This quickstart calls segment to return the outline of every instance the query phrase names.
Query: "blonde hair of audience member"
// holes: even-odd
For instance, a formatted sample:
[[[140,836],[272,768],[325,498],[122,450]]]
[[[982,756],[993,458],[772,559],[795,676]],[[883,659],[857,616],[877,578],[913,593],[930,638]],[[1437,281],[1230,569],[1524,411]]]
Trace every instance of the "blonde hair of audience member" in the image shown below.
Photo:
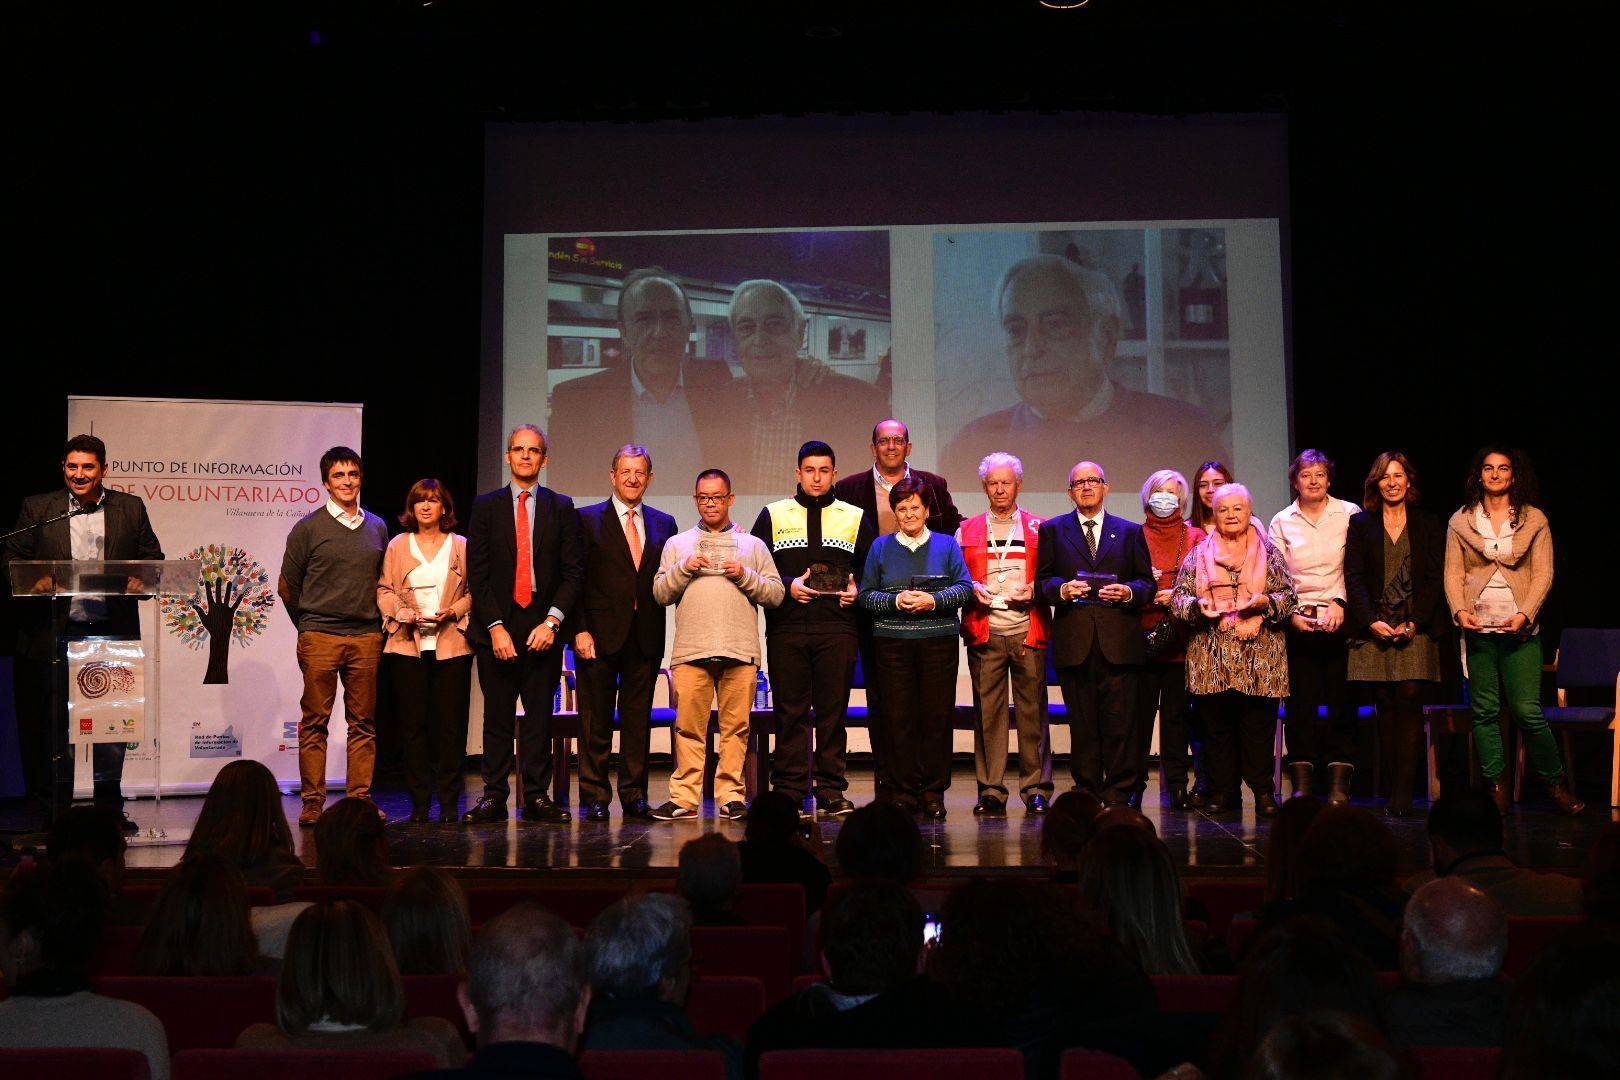
[[[1182,889],[1168,847],[1142,828],[1113,827],[1101,829],[1085,848],[1080,861],[1079,886],[1082,907],[1104,920],[1115,938],[1148,975],[1195,974],[1200,970],[1184,934]]]
[[[422,866],[409,869],[397,877],[384,900],[382,919],[401,976],[465,974],[471,929],[466,897],[459,883],[443,868]]]
[[[250,920],[248,894],[239,869],[222,855],[205,853],[186,857],[170,871],[152,913],[141,934],[134,959],[134,973],[143,976],[240,976],[256,974],[262,962]]]

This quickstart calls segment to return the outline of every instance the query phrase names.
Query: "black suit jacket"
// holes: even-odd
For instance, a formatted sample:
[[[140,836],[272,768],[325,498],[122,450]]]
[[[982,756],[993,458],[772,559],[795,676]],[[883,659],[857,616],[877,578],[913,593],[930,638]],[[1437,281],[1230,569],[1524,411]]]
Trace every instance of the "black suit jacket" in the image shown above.
[[[519,610],[512,596],[516,578],[516,545],[515,514],[510,484],[478,497],[473,503],[468,530],[468,583],[474,600],[468,635],[474,644],[489,644],[488,626],[497,621],[510,622]],[[536,579],[530,611],[537,606],[541,616],[554,606],[567,618],[578,602],[583,576],[583,555],[580,539],[578,513],[569,497],[536,485],[531,553]]]
[[[666,609],[652,598],[652,583],[666,542],[677,532],[675,518],[643,503],[640,515],[643,531],[643,554],[639,571],[633,562],[623,528],[611,499],[579,509],[584,556],[583,598],[568,625],[569,637],[583,629],[593,636],[599,654],[619,652],[633,631],[644,656],[662,657],[664,644]]]
[[[1037,577],[1042,599],[1054,607],[1050,649],[1054,668],[1083,664],[1096,642],[1107,661],[1116,664],[1140,664],[1146,660],[1139,615],[1140,607],[1152,599],[1154,584],[1151,562],[1141,526],[1108,513],[1102,518],[1096,560],[1092,560],[1077,513],[1072,511],[1044,521],[1040,526]],[[1132,599],[1122,604],[1080,603],[1060,599],[1059,588],[1079,571],[1113,574],[1133,591]]]
[[[1355,637],[1370,637],[1369,625],[1378,619],[1378,602],[1384,591],[1384,530],[1381,510],[1352,515],[1346,534],[1345,559],[1347,631]],[[1441,639],[1451,631],[1451,623],[1444,600],[1443,583],[1445,532],[1439,518],[1425,509],[1408,507],[1406,528],[1410,542],[1412,579],[1411,618],[1419,629]]]
[[[927,529],[947,536],[951,536],[964,518],[955,506],[944,477],[912,467],[911,476],[923,484],[923,501],[928,510]],[[878,521],[877,488],[872,468],[868,467],[860,472],[843,478],[834,485],[834,491],[838,498],[861,508],[874,524]]]
[[[105,515],[104,559],[108,560],[151,560],[165,557],[151,525],[143,500],[128,493],[105,489],[103,507],[99,512]],[[23,599],[16,601],[19,631],[17,654],[41,661],[51,660],[54,637],[65,629],[67,614],[65,607],[43,599]],[[5,542],[5,562],[16,560],[72,560],[69,521],[65,520],[27,531]],[[69,491],[65,488],[23,500],[16,528],[24,528],[68,512]],[[114,598],[108,600],[108,635],[138,637],[139,633],[138,601]]]

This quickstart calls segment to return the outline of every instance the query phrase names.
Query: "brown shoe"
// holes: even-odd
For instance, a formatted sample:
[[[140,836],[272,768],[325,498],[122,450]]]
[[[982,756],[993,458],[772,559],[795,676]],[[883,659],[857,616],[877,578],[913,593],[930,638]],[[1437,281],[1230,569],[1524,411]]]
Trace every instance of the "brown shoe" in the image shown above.
[[[1512,799],[1511,786],[1505,777],[1499,777],[1488,782],[1490,795],[1495,803],[1500,814],[1506,814],[1510,807]]]
[[[324,807],[322,802],[305,801],[298,817],[298,825],[302,828],[311,828],[315,826],[323,811]]]
[[[1562,782],[1549,786],[1549,795],[1560,812],[1568,816],[1576,816],[1584,811],[1586,804],[1578,799]]]

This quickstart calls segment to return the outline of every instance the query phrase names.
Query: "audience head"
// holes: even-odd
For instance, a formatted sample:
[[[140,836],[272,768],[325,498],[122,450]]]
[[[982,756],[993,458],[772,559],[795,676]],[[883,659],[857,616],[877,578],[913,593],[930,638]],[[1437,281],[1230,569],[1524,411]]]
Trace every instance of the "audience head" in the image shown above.
[[[322,1022],[361,1026],[372,1031],[387,1031],[400,1025],[404,1014],[404,995],[400,975],[379,918],[366,906],[353,900],[321,900],[299,914],[288,933],[277,999],[277,1024],[288,1035],[304,1034],[314,1024]]]
[[[1560,1080],[1570,1077],[1620,1076],[1620,941],[1581,932],[1565,936],[1545,949],[1522,976],[1515,980],[1509,999],[1499,1077],[1503,1080]]]
[[[1142,832],[1149,836],[1157,836],[1156,828],[1151,820],[1139,810],[1125,804],[1118,804],[1104,808],[1093,820],[1098,833],[1111,828],[1123,827]]]
[[[1444,796],[1433,803],[1427,818],[1427,828],[1433,867],[1440,874],[1450,873],[1453,862],[1462,857],[1482,853],[1499,853],[1503,847],[1503,827],[1501,815],[1490,795],[1480,790],[1467,790],[1457,794]]]
[[[1459,877],[1441,877],[1428,882],[1414,891],[1405,909],[1400,947],[1401,974],[1408,983],[1438,985],[1457,981],[1494,978],[1500,973],[1507,949],[1507,919],[1502,910],[1485,892]]]
[[[1093,794],[1079,791],[1070,791],[1062,794],[1052,801],[1041,827],[1040,850],[1043,862],[1059,871],[1074,871],[1078,869],[1083,849],[1097,833],[1097,819],[1102,810],[1102,804]]]
[[[1415,1080],[1417,1071],[1380,1031],[1363,1017],[1341,1012],[1325,1011],[1283,1019],[1269,1031],[1243,1073],[1245,1080]]]
[[[386,829],[372,802],[366,799],[346,797],[324,811],[316,824],[314,837],[317,851],[319,880],[323,885],[342,886],[384,886],[390,883],[393,872],[389,860]]]
[[[15,988],[22,979],[31,976],[48,984],[52,994],[86,987],[90,961],[98,949],[106,913],[108,892],[96,865],[87,856],[72,854],[59,860],[14,870],[0,893],[0,972],[7,985]]]
[[[221,855],[205,853],[187,856],[169,872],[160,895],[142,933],[134,959],[135,974],[145,976],[240,976],[256,974],[261,959],[250,920],[247,888],[238,867]]]
[[[1196,974],[1199,968],[1184,934],[1183,899],[1179,879],[1169,850],[1156,836],[1139,828],[1117,826],[1100,830],[1086,847],[1080,861],[1079,882],[1081,908],[1100,919],[1130,956],[1149,975]]]
[[[799,827],[799,805],[793,798],[779,791],[765,791],[758,794],[749,806],[745,829],[745,840],[751,844],[763,847],[785,845],[792,842]]]
[[[1298,856],[1298,884],[1301,891],[1355,887],[1386,887],[1395,885],[1398,864],[1398,849],[1390,830],[1367,810],[1347,804],[1324,806],[1306,832]]]
[[[823,966],[834,990],[847,995],[876,994],[891,990],[916,975],[922,947],[924,914],[913,892],[898,882],[874,879],[855,882],[834,897],[824,912],[821,927]]]
[[[54,863],[70,856],[79,857],[95,870],[111,895],[116,896],[121,889],[127,844],[121,814],[109,806],[72,806],[55,818],[48,832],[46,849],[48,858]]]
[[[1316,796],[1298,796],[1282,803],[1270,831],[1266,859],[1265,900],[1270,901],[1293,899],[1298,893],[1298,857],[1304,836],[1325,804]]]
[[[634,893],[613,903],[593,920],[585,936],[585,961],[587,980],[598,999],[629,1000],[653,998],[676,1005],[684,1003],[691,976],[691,908],[683,898],[662,893]]]
[[[442,868],[421,866],[406,871],[395,880],[384,901],[382,918],[401,976],[461,974],[465,972],[471,933],[467,903],[462,888],[452,876]]]
[[[1582,874],[1584,912],[1589,920],[1612,929],[1620,927],[1620,822],[1610,822],[1605,826],[1590,850]]]
[[[469,1028],[477,1034],[479,1045],[513,1041],[546,1043],[572,1053],[583,1023],[591,994],[584,978],[583,947],[565,921],[532,902],[516,905],[483,925],[474,937],[468,959],[468,978],[458,991]]]
[[[922,842],[919,828],[911,815],[890,800],[879,800],[860,808],[846,817],[835,843],[835,851],[842,874],[855,878],[880,878],[906,884],[918,877],[922,856]]]
[[[244,758],[229,763],[217,774],[205,798],[186,850],[187,858],[204,852],[221,855],[243,870],[262,864],[278,854],[292,855],[293,841],[281,803],[281,795],[273,773],[260,761]]]
[[[708,833],[684,844],[678,853],[678,892],[696,912],[728,911],[734,906],[743,885],[740,851],[735,843],[721,833]]]
[[[952,890],[944,905],[938,946],[930,953],[929,970],[963,1005],[969,1015],[1020,1014],[1048,988],[1091,978],[1089,966],[1099,936],[1088,932],[1071,894],[1049,883],[1014,878],[976,880]]]

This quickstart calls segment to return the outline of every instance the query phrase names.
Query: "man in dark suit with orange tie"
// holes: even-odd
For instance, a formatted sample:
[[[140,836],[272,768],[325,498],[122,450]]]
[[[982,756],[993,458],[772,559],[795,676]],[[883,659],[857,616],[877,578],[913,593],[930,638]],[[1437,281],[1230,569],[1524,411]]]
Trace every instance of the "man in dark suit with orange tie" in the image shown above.
[[[1141,526],[1103,511],[1109,487],[1102,467],[1084,460],[1070,470],[1068,490],[1076,512],[1050,518],[1040,526],[1037,577],[1043,599],[1054,606],[1050,650],[1053,664],[1059,676],[1071,729],[1071,769],[1076,785],[1111,803],[1126,803],[1136,781],[1131,756],[1136,671],[1146,660],[1138,610],[1153,594],[1151,561]]]
[[[473,603],[470,629],[484,702],[483,795],[462,820],[472,824],[506,821],[517,699],[522,697],[524,713],[520,736],[523,820],[556,824],[570,821],[570,813],[546,796],[552,770],[550,727],[553,699],[560,677],[562,650],[557,640],[562,624],[578,601],[584,574],[578,515],[570,498],[539,485],[538,478],[547,456],[545,436],[537,426],[525,424],[514,429],[508,441],[509,484],[474,500],[468,531],[468,574]]]
[[[621,760],[618,788],[620,804],[626,817],[648,818],[647,767],[653,689],[664,651],[666,610],[652,598],[652,584],[666,541],[677,532],[674,517],[642,503],[652,478],[651,454],[643,446],[632,444],[620,447],[613,458],[609,480],[614,494],[608,500],[579,510],[585,569],[582,601],[568,625],[577,657],[581,708],[580,795],[584,820],[607,821],[610,796],[608,768],[616,700]]]

